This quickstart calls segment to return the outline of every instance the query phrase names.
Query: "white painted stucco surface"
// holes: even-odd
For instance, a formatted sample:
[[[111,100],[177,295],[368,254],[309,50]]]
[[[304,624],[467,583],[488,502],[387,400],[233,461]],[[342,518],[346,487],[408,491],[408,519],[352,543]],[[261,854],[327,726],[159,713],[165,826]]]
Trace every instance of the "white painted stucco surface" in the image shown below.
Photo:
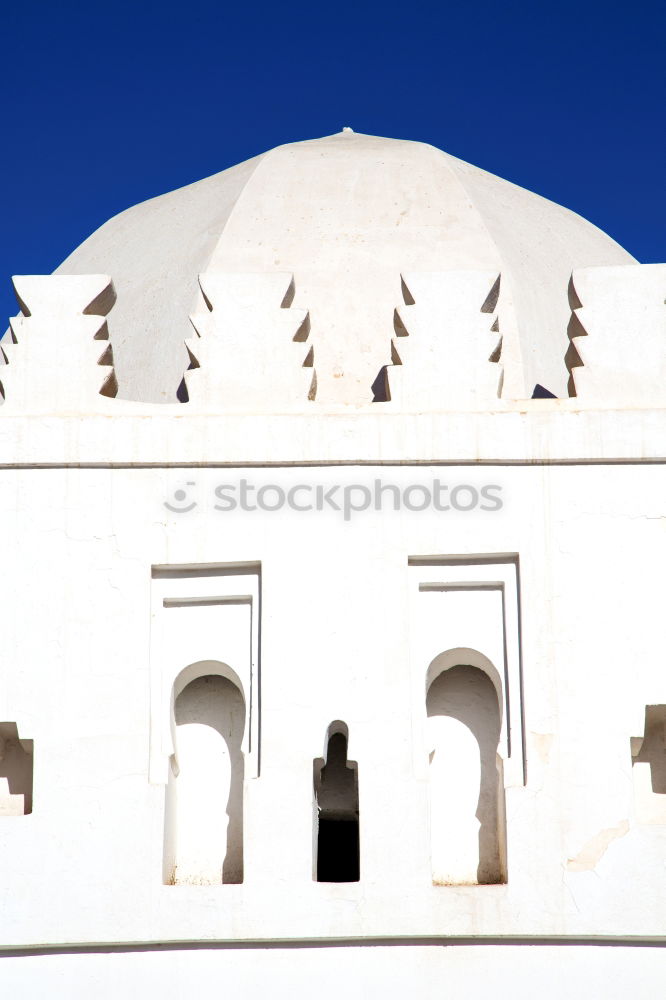
[[[533,1000],[538,982],[538,995],[546,1000],[584,1000],[591,996],[612,1000],[652,1000],[666,972],[664,949],[644,947],[509,945],[432,945],[424,943],[414,947],[388,945],[266,949],[167,951],[149,953],[60,955],[3,959],[3,984],[16,1000],[30,1000],[39,995],[34,985],[48,982],[48,995],[55,1000],[92,996],[110,1000],[120,995],[135,1000],[158,994],[168,1000],[180,1000],[193,994],[206,999],[228,994],[253,1000],[268,993],[277,1000],[316,995],[325,1000],[336,1000],[342,991],[353,1000],[367,1000],[374,996],[397,998],[412,995],[415,989],[423,1000],[438,1000],[443,996],[482,998],[490,995],[508,1000]]]
[[[666,910],[662,882],[666,828],[636,822],[630,739],[642,734],[645,705],[661,703],[664,676],[660,658],[666,541],[661,514],[666,472],[660,464],[579,467],[493,467],[492,481],[502,486],[504,508],[493,512],[360,512],[347,523],[336,513],[221,512],[204,502],[191,513],[170,514],[163,505],[183,481],[183,469],[25,469],[0,472],[5,528],[3,576],[0,589],[9,657],[3,657],[1,716],[17,720],[21,735],[35,740],[34,812],[2,819],[2,908],[5,946],[120,941],[463,935],[662,936]],[[149,783],[151,565],[262,561],[261,776],[245,781],[245,884],[214,887],[162,886],[164,785]],[[520,553],[527,784],[506,788],[508,885],[448,888],[431,885],[427,796],[428,760],[425,708],[426,662],[415,661],[407,614],[408,556]],[[321,755],[326,728],[337,717],[348,723],[350,759],[358,761],[362,879],[358,884],[330,885],[312,882],[312,759]],[[245,477],[258,484],[372,482],[376,475],[405,486],[443,476],[448,483],[482,484],[490,469],[384,468],[198,471],[198,496]],[[442,619],[442,648],[458,639]]]
[[[219,174],[131,208],[106,223],[60,265],[57,274],[111,274],[117,289],[115,349],[120,398],[172,403],[188,360],[181,344],[190,333],[189,315],[201,306],[196,276],[207,270],[294,273],[296,285],[295,307],[311,310],[315,351],[321,353],[322,399],[337,400],[361,378],[357,401],[369,400],[366,385],[390,359],[393,309],[400,303],[400,272],[492,269],[503,273],[506,292],[502,320],[505,339],[506,393],[509,398],[530,396],[536,382],[564,396],[567,376],[561,360],[567,348],[568,284],[572,268],[632,264],[635,260],[606,234],[573,212],[424,143],[374,137],[345,131],[337,135],[284,145]],[[363,346],[363,360],[352,368],[346,347],[350,342]]]

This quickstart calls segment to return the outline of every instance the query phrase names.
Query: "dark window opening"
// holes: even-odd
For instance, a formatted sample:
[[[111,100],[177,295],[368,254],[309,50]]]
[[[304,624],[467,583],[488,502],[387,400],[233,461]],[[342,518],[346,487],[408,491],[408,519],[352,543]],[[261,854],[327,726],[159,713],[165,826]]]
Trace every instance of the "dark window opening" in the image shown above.
[[[356,762],[347,760],[347,734],[339,731],[333,733],[328,740],[326,763],[321,759],[314,761],[314,780],[316,804],[317,837],[316,842],[316,880],[320,882],[359,882],[360,873],[358,775]]]

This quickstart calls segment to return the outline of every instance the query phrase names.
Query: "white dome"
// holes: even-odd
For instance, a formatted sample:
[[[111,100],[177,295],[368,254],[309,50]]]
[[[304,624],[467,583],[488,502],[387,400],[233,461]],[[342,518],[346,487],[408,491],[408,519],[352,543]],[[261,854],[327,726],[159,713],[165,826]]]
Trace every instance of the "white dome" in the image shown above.
[[[557,395],[566,395],[567,366],[568,283],[573,267],[632,264],[634,259],[601,230],[572,212],[426,144],[361,135],[346,130],[334,136],[284,145],[211,177],[136,206],[111,219],[71,254],[55,273],[70,274],[110,273],[119,298],[109,318],[120,397],[155,402],[173,402],[189,360],[183,342],[192,332],[188,317],[200,301],[197,276],[208,269],[236,272],[292,272],[295,283],[294,305],[309,310],[317,373],[317,399],[330,402],[362,402],[373,398],[369,388],[382,366],[390,363],[394,308],[402,303],[401,273],[481,269],[501,273],[503,302],[500,317],[505,397],[528,398],[537,382]]]

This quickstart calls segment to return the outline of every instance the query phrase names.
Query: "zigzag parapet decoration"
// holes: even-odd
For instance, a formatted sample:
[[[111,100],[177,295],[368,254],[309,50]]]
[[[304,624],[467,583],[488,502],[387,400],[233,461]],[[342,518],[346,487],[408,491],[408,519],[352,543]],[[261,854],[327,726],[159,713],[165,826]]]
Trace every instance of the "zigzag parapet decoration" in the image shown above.
[[[4,402],[0,414],[19,413],[43,413],[58,414],[96,411],[100,405],[100,395],[114,397],[117,390],[111,346],[98,343],[108,340],[108,327],[105,318],[115,302],[115,289],[108,275],[50,275],[46,276],[15,276],[13,283],[22,314],[10,320],[10,336],[4,338],[0,346],[6,366],[0,367],[0,377]],[[98,371],[97,364],[109,369],[103,374]]]
[[[568,393],[586,403],[609,406],[665,406],[666,402],[666,264],[630,265],[609,267],[601,266],[573,270],[569,291],[572,314],[568,332],[570,343],[565,359],[570,375]]]
[[[200,276],[200,286],[209,312],[197,312],[190,319],[198,336],[185,341],[192,360],[191,368],[184,375],[190,401],[195,408],[215,411],[234,410],[263,410],[298,405],[315,398],[316,386],[312,347],[308,351],[301,346],[309,337],[309,319],[307,310],[289,308],[294,294],[293,276],[288,273],[257,274],[208,272]]]
[[[501,367],[499,361],[501,346],[496,309],[500,286],[499,274],[491,271],[406,272],[402,277],[405,304],[396,309],[394,326],[396,335],[392,347],[393,364],[387,368],[388,397],[404,409],[419,411],[477,407],[486,408],[498,399],[501,389]]]

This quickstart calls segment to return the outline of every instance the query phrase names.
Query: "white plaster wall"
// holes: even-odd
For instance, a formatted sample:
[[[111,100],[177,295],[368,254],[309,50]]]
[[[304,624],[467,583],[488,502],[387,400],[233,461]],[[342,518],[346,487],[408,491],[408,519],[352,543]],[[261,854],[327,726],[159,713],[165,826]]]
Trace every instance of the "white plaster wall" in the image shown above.
[[[87,1000],[91,995],[100,1000],[114,1000],[120,995],[130,1000],[159,996],[165,1000],[235,996],[251,1000],[268,996],[273,1000],[316,997],[326,1000],[337,1000],[342,993],[351,1000],[365,1000],[378,996],[393,1000],[415,995],[424,1000],[439,1000],[447,996],[472,1000],[532,1000],[537,995],[545,1000],[602,998],[606,1000],[654,1000],[666,975],[666,953],[663,947],[572,945],[439,945],[423,943],[413,946],[388,945],[297,948],[259,948],[131,953],[0,957],[0,974],[6,994],[16,1000],[30,1000],[43,995],[47,983],[49,1000]]]
[[[666,703],[663,631],[666,469],[654,465],[460,468],[404,467],[196,471],[199,506],[189,514],[169,514],[163,504],[193,469],[29,469],[0,471],[3,541],[0,719],[17,721],[20,737],[34,740],[35,767],[33,815],[0,817],[0,924],[4,946],[119,941],[237,940],[450,935],[603,935],[661,937],[666,923],[666,827],[636,822],[629,739],[642,735],[645,705]],[[162,885],[164,785],[149,783],[151,565],[243,562],[260,560],[262,577],[260,775],[246,778],[244,884],[213,887]],[[408,609],[408,556],[519,552],[520,564],[527,783],[506,790],[508,885],[432,887],[429,842],[424,672],[413,661]],[[362,512],[346,524],[338,513],[222,513],[207,502],[216,484],[250,476],[255,483],[372,482],[377,474],[404,485],[443,476],[448,482],[502,483],[505,506],[501,512]],[[349,758],[358,762],[362,881],[353,885],[322,885],[312,881],[312,763],[333,718],[349,726]]]

